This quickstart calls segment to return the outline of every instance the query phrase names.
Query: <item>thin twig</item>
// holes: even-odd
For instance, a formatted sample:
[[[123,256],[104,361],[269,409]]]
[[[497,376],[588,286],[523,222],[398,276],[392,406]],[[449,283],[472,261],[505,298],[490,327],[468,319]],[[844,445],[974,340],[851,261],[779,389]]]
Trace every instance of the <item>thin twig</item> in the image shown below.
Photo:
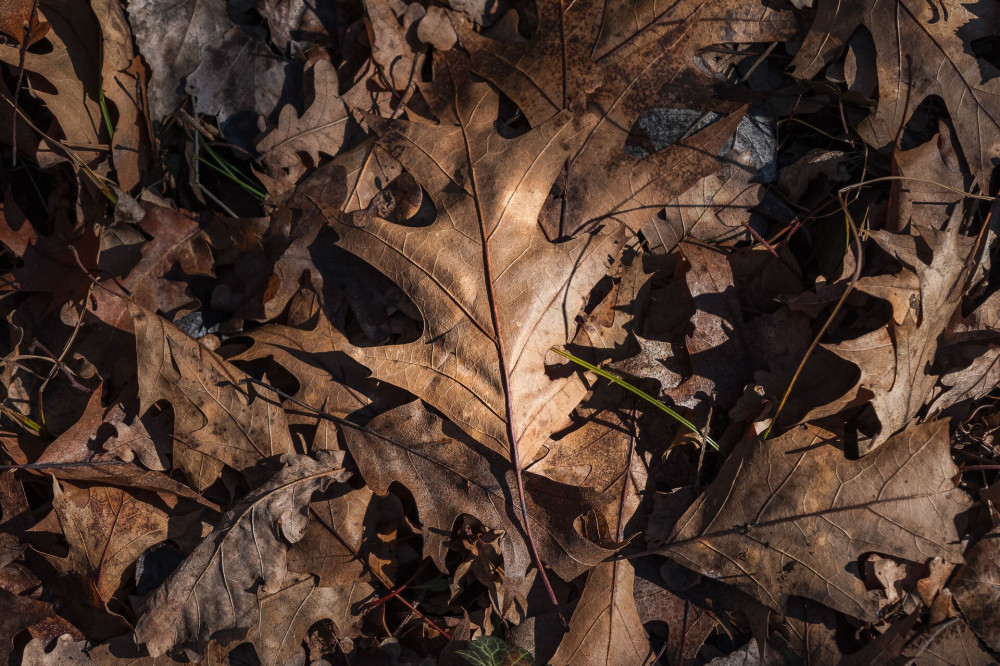
[[[957,615],[945,621],[941,622],[918,650],[910,659],[909,663],[913,663],[923,652],[927,650],[930,646],[945,629],[954,624],[960,619]]]
[[[347,540],[341,536],[335,527],[327,523],[319,513],[311,507],[310,510],[317,518],[333,535],[362,565],[371,574],[388,590],[392,591],[393,587],[392,583],[382,574],[377,569],[373,568]],[[449,632],[439,627],[430,619],[404,598],[397,593],[395,597],[412,611],[418,615],[425,623],[447,639],[451,641],[451,636]]]
[[[763,434],[761,439],[767,439],[788,399],[792,390],[809,358],[832,323],[849,295],[860,278],[863,264],[863,250],[859,231],[848,208],[846,196],[849,192],[877,183],[892,181],[907,181],[933,185],[969,198],[994,202],[996,197],[974,194],[933,181],[905,176],[884,176],[849,185],[838,190],[838,198],[851,232],[857,254],[854,274],[829,316],[813,340],[799,364],[777,408],[769,426]]]
[[[22,38],[19,50],[19,56],[18,75],[13,95],[13,100],[14,108],[18,109],[19,94],[23,84],[26,59],[26,53],[31,36],[32,28],[38,7],[39,0],[34,0],[31,10],[29,13],[27,28]],[[11,137],[12,143],[12,167],[17,165],[17,123],[18,113],[12,114],[12,133]]]

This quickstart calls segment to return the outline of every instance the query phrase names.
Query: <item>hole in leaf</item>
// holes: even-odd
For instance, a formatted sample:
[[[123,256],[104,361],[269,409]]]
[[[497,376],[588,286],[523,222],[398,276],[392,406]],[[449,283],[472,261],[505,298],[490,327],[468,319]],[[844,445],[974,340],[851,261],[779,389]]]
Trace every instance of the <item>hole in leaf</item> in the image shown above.
[[[529,132],[531,128],[523,112],[513,100],[501,93],[499,101],[498,113],[495,125],[496,131],[505,138],[512,139]]]

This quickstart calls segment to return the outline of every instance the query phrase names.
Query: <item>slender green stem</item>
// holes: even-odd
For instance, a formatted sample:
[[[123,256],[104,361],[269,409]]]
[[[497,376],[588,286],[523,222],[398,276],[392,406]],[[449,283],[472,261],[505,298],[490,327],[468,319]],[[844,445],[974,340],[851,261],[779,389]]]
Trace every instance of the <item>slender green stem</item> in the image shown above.
[[[564,350],[553,347],[552,351],[598,375],[618,385],[641,398],[666,413],[701,438],[715,450],[719,450],[719,446],[714,440],[677,412],[662,402],[620,378]]]
[[[246,191],[261,200],[267,197],[263,193],[234,175],[228,170],[219,166],[204,158],[199,155],[198,161],[225,177],[229,179]]]
[[[105,94],[104,96],[103,86],[100,86],[98,90],[99,100],[99,104],[104,122],[109,136],[109,145],[113,145],[114,130],[111,121],[109,112],[107,108]]]

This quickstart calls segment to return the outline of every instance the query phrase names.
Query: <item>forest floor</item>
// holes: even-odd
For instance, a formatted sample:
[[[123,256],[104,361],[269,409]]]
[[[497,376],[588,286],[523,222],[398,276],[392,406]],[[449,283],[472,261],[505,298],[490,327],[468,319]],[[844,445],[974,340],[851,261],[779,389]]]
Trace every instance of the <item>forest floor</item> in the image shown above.
[[[1000,292],[996,165],[1000,159],[1000,4],[992,0],[677,0],[446,0],[4,0],[0,9],[0,469],[0,664],[394,665],[995,664],[1000,651]]]

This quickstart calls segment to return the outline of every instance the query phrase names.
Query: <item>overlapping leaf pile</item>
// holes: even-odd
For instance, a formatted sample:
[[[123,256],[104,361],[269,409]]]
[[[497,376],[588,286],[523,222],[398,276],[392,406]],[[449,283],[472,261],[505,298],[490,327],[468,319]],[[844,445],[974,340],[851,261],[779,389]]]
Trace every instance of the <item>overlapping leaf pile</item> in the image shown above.
[[[0,7],[0,151],[0,306],[4,314],[0,443],[0,660],[12,663],[457,664],[995,663],[1000,650],[1000,452],[994,446],[1000,366],[994,166],[1000,158],[996,4],[897,0],[750,2],[718,0],[361,1],[9,0]]]

